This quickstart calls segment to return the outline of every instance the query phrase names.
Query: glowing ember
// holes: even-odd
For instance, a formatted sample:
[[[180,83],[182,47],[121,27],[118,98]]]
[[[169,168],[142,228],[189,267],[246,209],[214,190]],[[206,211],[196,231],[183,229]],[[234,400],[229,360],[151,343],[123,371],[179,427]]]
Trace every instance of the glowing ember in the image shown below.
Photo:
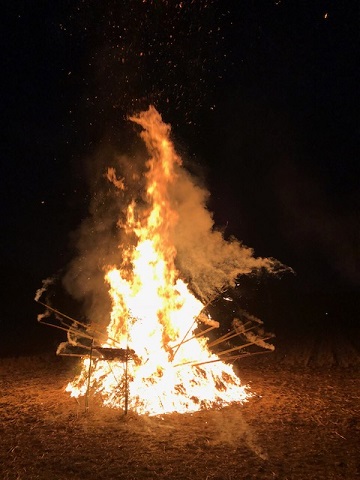
[[[109,266],[106,270],[105,279],[108,284],[112,303],[111,319],[107,328],[107,338],[102,347],[135,351],[133,358],[129,353],[128,361],[118,360],[109,362],[101,359],[94,361],[91,367],[90,386],[92,392],[101,394],[104,405],[119,408],[127,408],[137,413],[160,414],[174,412],[193,412],[206,407],[227,405],[233,402],[243,402],[249,395],[230,365],[226,364],[208,350],[205,337],[195,337],[198,317],[204,306],[190,291],[175,264],[177,253],[173,240],[178,218],[170,192],[176,187],[181,161],[169,137],[170,127],[164,123],[156,109],[152,107],[130,119],[142,127],[142,136],[151,158],[147,161],[146,184],[146,209],[133,202],[128,205],[125,231],[136,239],[135,244],[123,248],[120,268]],[[82,373],[65,389],[76,397],[87,394],[90,358],[83,359]],[[123,181],[118,180],[114,171],[109,169],[108,178],[120,190],[125,189]],[[186,338],[194,337],[190,341],[182,342]]]

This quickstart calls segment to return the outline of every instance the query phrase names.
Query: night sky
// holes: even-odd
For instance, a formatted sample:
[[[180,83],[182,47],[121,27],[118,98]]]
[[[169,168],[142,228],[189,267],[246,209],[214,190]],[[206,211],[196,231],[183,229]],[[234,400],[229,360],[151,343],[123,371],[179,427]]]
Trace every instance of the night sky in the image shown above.
[[[209,204],[217,225],[224,228],[225,237],[233,235],[255,250],[255,255],[275,257],[296,271],[276,279],[263,276],[245,280],[238,294],[243,305],[276,329],[288,329],[295,325],[337,323],[346,327],[359,321],[360,243],[359,136],[359,21],[357,2],[315,2],[208,0],[168,1],[162,0],[29,2],[18,0],[2,8],[1,169],[1,212],[0,259],[2,279],[0,311],[1,347],[3,354],[55,349],[60,336],[35,321],[41,310],[33,298],[43,279],[62,271],[74,255],[72,233],[86,217],[96,183],[98,151],[113,147],[127,155],[131,151],[135,130],[126,117],[153,104],[172,127],[174,141],[189,170],[201,176],[211,194]],[[61,311],[70,307],[61,296],[52,300]]]

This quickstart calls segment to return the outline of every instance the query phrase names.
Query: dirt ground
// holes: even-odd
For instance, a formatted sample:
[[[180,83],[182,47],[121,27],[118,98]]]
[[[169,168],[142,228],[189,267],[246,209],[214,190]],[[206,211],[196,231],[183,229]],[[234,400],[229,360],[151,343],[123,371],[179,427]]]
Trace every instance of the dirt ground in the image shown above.
[[[142,417],[98,407],[94,399],[90,398],[89,409],[86,413],[84,401],[78,402],[63,391],[67,381],[73,378],[76,367],[75,361],[50,355],[0,359],[1,410],[0,437],[0,479],[5,480],[122,479],[235,480],[242,479],[327,480],[360,478],[360,369],[358,363],[342,365],[323,362],[311,363],[311,353],[303,355],[298,362],[284,361],[287,355],[283,353],[282,361],[278,357],[262,356],[261,361],[244,361],[238,365],[238,373],[245,384],[249,384],[254,395],[246,404],[186,415],[173,414],[161,417]]]

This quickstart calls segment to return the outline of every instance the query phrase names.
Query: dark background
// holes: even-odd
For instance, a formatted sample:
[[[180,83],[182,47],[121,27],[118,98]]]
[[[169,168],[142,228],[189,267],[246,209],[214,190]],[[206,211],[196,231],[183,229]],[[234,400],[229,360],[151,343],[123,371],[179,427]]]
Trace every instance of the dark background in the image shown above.
[[[263,276],[243,280],[236,294],[242,306],[263,319],[276,333],[298,331],[311,325],[323,330],[334,324],[344,329],[358,325],[360,283],[358,114],[359,14],[356,2],[218,1],[133,1],[92,1],[32,2],[19,0],[2,7],[1,142],[1,209],[0,262],[2,280],[0,310],[0,347],[3,354],[24,353],[55,349],[62,334],[37,324],[36,317],[42,310],[33,300],[42,280],[64,269],[74,254],[69,235],[86,216],[93,192],[89,186],[88,167],[99,146],[114,145],[126,154],[133,136],[125,116],[153,104],[172,127],[175,143],[191,169],[201,173],[211,193],[209,205],[217,225],[225,227],[225,235],[235,235],[259,255],[275,257],[296,271],[276,279]],[[54,303],[62,311],[68,306],[55,298]]]

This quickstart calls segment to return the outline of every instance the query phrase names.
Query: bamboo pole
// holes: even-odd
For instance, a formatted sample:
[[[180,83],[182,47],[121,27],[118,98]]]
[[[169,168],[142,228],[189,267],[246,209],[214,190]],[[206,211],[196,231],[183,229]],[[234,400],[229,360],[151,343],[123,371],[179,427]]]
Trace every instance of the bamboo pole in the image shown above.
[[[57,354],[60,356],[76,357],[81,358],[85,358],[83,357],[88,355],[74,354],[70,354],[62,353]]]
[[[127,415],[128,411],[129,392],[128,391],[128,345],[126,346],[125,367],[125,415]]]
[[[242,350],[242,349],[252,345],[256,345],[256,343],[254,342],[249,342],[249,343],[238,346],[236,346],[218,353],[216,355],[219,357],[231,352],[236,351]],[[189,364],[196,365],[206,363],[210,363],[218,361],[226,361],[229,357],[224,358],[226,359],[222,358],[216,359],[215,360],[211,360],[199,363],[193,360],[191,361],[175,365],[173,366],[175,367]],[[274,337],[270,336],[262,339],[264,341]],[[251,353],[253,352],[248,352],[250,356],[251,355],[257,353],[257,352]],[[248,354],[241,354],[237,356],[241,356],[246,355]]]
[[[172,348],[176,348],[179,347],[184,344],[198,337],[200,337],[207,333],[216,328],[219,328],[216,326],[212,326],[207,329],[198,333],[191,337],[187,339],[172,347]]]
[[[218,356],[220,356],[233,351],[240,350],[244,348],[252,345],[256,345],[256,342],[249,342],[249,343],[234,347],[224,351],[217,353]],[[262,338],[263,342],[264,341],[274,337],[270,336],[268,337]]]
[[[128,413],[129,391],[128,382],[128,360],[129,354],[128,356],[129,346],[129,333],[128,324],[128,320],[127,318],[126,325],[126,343],[125,364],[125,373],[124,377],[125,383],[125,403],[124,414],[127,415]]]
[[[50,306],[44,303],[39,300],[35,300],[38,301],[36,302],[42,305],[46,308],[73,322],[74,323],[79,325],[87,329],[92,325],[89,325],[85,324],[69,316]],[[107,334],[97,329],[92,328],[92,331],[99,334],[108,340],[110,340],[114,342],[120,346],[122,344],[116,340],[112,338],[107,336]],[[53,327],[56,328],[62,329],[62,327],[56,326],[51,324],[47,322],[43,322],[40,320],[39,322]],[[93,336],[89,336],[88,338],[93,338]]]
[[[232,338],[239,336],[244,333],[249,331],[257,327],[257,325],[253,325],[253,326],[240,332],[235,329],[232,330],[226,334],[219,338],[208,344],[208,347],[212,347]]]
[[[243,358],[250,356],[264,354],[271,353],[269,352],[271,351],[267,350],[266,351],[252,352],[243,353],[236,355],[228,356],[230,357],[220,358],[214,359],[201,362],[191,361],[178,364],[174,365],[174,367],[177,367],[189,365],[193,367],[194,366],[198,366],[210,363],[222,362],[226,362],[232,360]]]
[[[93,342],[92,340],[91,347],[89,361],[88,378],[86,394],[85,399],[85,412],[88,412],[89,406],[88,400],[89,396],[90,389],[91,371],[92,354]]]
[[[208,347],[211,347],[223,342],[231,338],[233,338],[235,331],[234,329],[233,329],[212,342],[208,343]]]
[[[173,352],[172,356],[171,361],[173,361],[175,356],[179,350],[181,346],[184,342],[187,336],[193,327],[196,321],[197,317],[195,317],[193,322],[184,336],[180,343],[178,344],[176,349],[175,352]]]
[[[87,327],[87,325],[82,323],[67,315],[46,304],[42,302],[39,300],[36,302],[42,305],[46,308],[53,311],[54,312],[76,323],[85,327]]]
[[[176,348],[175,352],[173,353],[172,358],[171,360],[173,361],[175,356],[177,353],[179,349],[186,340],[185,340],[187,336],[192,329],[195,323],[199,317],[201,313],[201,311],[194,319],[193,323],[192,324],[189,328],[188,330],[179,344],[172,348]],[[214,299],[210,300],[209,300],[203,308],[202,311],[208,306],[211,304]]]
[[[67,327],[69,328],[61,327],[62,326],[52,324],[48,322],[44,322],[40,320],[39,323],[64,331],[67,333],[71,332],[74,333],[80,337],[84,338],[91,339],[94,337],[92,336],[78,330],[74,329],[70,326]],[[79,346],[86,349],[90,349],[91,348],[81,344]]]
[[[48,322],[45,322],[41,320],[39,320],[39,324],[40,323],[44,325],[47,325],[52,327],[63,331],[68,332],[70,327],[67,328],[59,326],[60,325],[55,325]]]

